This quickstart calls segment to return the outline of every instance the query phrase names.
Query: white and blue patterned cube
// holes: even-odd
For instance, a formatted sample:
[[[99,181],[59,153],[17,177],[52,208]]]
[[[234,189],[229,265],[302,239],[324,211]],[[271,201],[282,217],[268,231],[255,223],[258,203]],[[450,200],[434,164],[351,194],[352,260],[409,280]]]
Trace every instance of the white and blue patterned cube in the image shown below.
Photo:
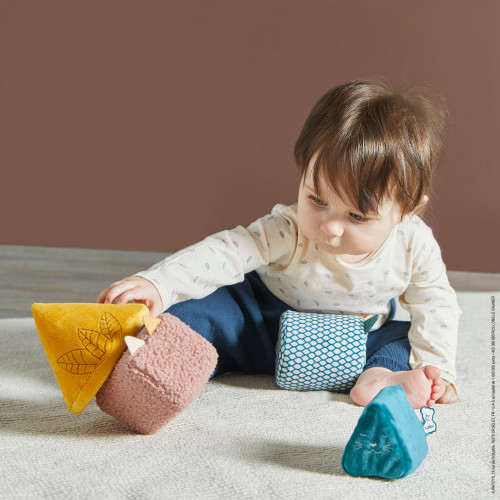
[[[343,391],[351,388],[362,371],[366,361],[366,343],[367,333],[378,317],[374,315],[367,320],[359,316],[295,312],[289,310],[281,315],[279,337],[276,349],[276,383],[280,388],[290,390],[322,390]]]

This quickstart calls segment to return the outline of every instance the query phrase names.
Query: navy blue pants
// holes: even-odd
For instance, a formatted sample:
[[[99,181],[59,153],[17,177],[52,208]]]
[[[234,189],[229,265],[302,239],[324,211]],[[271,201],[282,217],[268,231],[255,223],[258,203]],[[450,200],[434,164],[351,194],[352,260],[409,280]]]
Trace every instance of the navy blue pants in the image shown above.
[[[238,372],[258,374],[264,373],[275,374],[275,350],[278,338],[280,317],[282,313],[292,308],[269,291],[255,271],[246,275],[244,282],[220,288],[205,298],[190,300],[173,305],[168,309],[169,313],[176,316],[213,344],[219,355],[218,364],[212,376],[227,372]],[[410,345],[408,339],[409,322],[392,320],[393,312],[390,319],[379,329],[369,332],[367,339],[367,359],[364,370],[371,367],[384,367],[394,371],[410,370],[409,361]]]

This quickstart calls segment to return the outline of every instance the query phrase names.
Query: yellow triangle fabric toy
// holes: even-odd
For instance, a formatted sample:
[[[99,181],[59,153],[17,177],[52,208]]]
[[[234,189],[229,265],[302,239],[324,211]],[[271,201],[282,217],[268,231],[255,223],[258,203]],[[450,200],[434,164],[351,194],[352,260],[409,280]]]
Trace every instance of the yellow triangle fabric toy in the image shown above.
[[[143,317],[149,315],[149,309],[143,304],[122,304],[124,305],[81,303],[46,304],[36,303],[32,307],[35,323],[42,343],[63,395],[67,408],[74,414],[80,413],[90,402],[110,374],[126,347],[124,336],[135,336],[143,326]]]

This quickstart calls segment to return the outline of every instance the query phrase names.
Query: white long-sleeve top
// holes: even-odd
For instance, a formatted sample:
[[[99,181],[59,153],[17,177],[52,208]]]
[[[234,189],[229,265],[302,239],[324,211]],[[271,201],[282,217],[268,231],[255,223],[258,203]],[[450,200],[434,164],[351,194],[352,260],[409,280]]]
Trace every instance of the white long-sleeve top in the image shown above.
[[[153,283],[158,288],[165,309],[178,302],[205,297],[220,287],[243,281],[246,273],[256,270],[264,283],[273,294],[298,311],[346,314],[376,314],[380,316],[374,328],[379,328],[385,321],[390,311],[390,299],[399,297],[400,303],[411,314],[411,325],[408,336],[411,346],[410,363],[411,369],[433,364],[440,368],[442,377],[453,384],[456,379],[455,361],[457,342],[458,322],[461,312],[457,303],[456,295],[449,283],[439,247],[429,227],[417,216],[409,216],[395,226],[380,248],[359,263],[349,264],[334,256],[323,251],[303,235],[298,224],[297,206],[275,205],[271,214],[257,220],[246,228],[242,226],[217,233],[196,244],[169,256],[146,271],[137,274]]]

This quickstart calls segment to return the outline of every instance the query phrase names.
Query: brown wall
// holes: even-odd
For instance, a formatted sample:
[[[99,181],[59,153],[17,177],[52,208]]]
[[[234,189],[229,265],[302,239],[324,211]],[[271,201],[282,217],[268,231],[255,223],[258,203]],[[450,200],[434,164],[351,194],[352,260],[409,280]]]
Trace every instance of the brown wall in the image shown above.
[[[294,142],[312,105],[331,86],[356,77],[379,76],[391,81],[427,82],[447,97],[452,119],[451,136],[427,220],[440,241],[448,269],[499,272],[498,256],[500,252],[499,167],[500,3],[495,0],[468,1],[334,0],[177,0],[85,0],[0,0],[0,136],[2,229],[0,243],[36,245],[174,251],[213,232],[249,222],[267,213],[275,203],[294,203],[298,179],[292,153]]]

